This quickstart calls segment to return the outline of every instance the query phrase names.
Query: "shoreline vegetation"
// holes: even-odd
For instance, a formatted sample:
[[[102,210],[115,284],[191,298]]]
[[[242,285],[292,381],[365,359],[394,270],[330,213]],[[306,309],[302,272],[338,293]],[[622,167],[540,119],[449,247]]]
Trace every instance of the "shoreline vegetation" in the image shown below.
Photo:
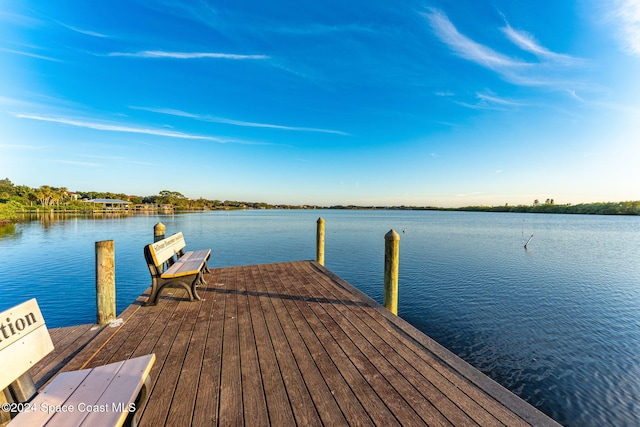
[[[39,213],[57,213],[90,214],[95,212],[132,213],[202,211],[248,209],[337,209],[360,210],[428,210],[482,212],[548,213],[563,214],[620,215],[640,215],[640,201],[606,202],[573,204],[556,204],[553,199],[548,199],[543,202],[536,200],[530,205],[474,206],[451,208],[428,206],[374,206],[340,205],[325,206],[313,205],[276,205],[260,202],[233,201],[227,200],[189,199],[177,191],[161,190],[158,195],[146,196],[133,196],[119,193],[84,191],[73,192],[64,187],[58,188],[45,185],[35,189],[27,186],[13,184],[9,179],[0,179],[0,226],[19,221],[24,214]],[[91,201],[99,199],[106,201],[113,200],[119,202],[119,206],[98,208],[96,203]]]

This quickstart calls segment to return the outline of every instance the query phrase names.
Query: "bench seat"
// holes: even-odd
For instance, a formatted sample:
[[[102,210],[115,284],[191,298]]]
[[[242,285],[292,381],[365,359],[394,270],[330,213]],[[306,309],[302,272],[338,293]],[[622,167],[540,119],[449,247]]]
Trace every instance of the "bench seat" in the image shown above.
[[[21,412],[11,421],[10,426],[37,426],[41,425],[70,427],[75,426],[122,426],[133,413],[150,386],[149,373],[155,360],[155,355],[151,354],[94,368],[62,373],[56,376],[53,381],[27,405],[31,410]]]
[[[205,250],[191,251],[187,252],[182,254],[183,255],[178,254],[179,256],[178,260],[183,261],[201,259],[205,262],[204,270],[207,274],[209,271],[207,264],[211,254],[211,249],[203,249]]]
[[[180,258],[165,271],[161,275],[162,278],[174,278],[187,276],[199,273],[204,267],[205,260],[201,259],[191,259],[184,260]]]

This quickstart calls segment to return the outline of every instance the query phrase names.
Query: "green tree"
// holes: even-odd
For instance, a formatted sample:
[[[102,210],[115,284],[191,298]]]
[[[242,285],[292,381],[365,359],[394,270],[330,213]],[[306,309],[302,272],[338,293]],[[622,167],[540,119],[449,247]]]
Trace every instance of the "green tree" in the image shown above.
[[[7,222],[10,222],[16,219],[17,216],[16,211],[22,207],[22,205],[14,201],[10,201],[6,203],[0,203],[0,225]]]
[[[53,195],[53,189],[47,185],[43,185],[34,191],[34,194],[40,205],[45,206],[50,206]]]
[[[159,203],[172,204],[177,205],[186,199],[185,196],[178,192],[174,191],[167,190],[163,190],[159,192]]]
[[[7,178],[0,180],[0,200],[6,200],[8,199],[15,194],[15,187],[13,183]]]
[[[33,189],[27,186],[20,185],[15,187],[14,192],[18,202],[25,204],[29,204],[34,202],[35,198]]]
[[[58,205],[62,202],[65,205],[69,198],[69,193],[67,188],[66,187],[62,187],[60,188],[53,188],[52,203],[53,204]]]

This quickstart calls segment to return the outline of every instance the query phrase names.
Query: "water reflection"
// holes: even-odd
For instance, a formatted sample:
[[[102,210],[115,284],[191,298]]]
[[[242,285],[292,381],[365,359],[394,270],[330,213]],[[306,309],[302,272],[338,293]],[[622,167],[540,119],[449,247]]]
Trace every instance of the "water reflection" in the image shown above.
[[[19,236],[17,229],[15,224],[7,224],[3,225],[0,225],[0,239],[5,239],[18,238]]]

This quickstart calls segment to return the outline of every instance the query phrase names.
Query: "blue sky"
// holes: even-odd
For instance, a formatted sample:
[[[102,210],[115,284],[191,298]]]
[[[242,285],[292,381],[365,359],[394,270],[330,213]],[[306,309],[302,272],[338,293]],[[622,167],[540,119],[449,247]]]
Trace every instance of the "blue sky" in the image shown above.
[[[0,4],[0,174],[17,184],[65,186],[71,190],[111,191],[145,196],[167,189],[192,197],[298,204],[416,205],[447,206],[522,204],[552,198],[558,203],[639,200],[640,192],[640,0],[574,0],[336,1],[164,1],[160,0],[68,1],[3,0]]]

